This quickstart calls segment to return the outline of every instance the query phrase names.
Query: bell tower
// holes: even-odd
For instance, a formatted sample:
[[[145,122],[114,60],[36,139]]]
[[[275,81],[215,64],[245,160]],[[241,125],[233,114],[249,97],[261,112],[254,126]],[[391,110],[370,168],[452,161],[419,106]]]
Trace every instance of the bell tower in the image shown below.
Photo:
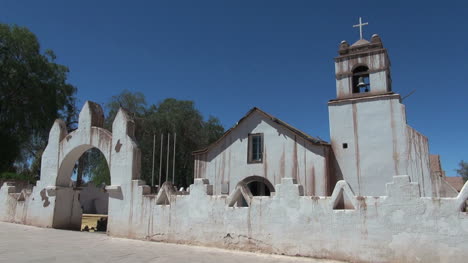
[[[362,23],[360,18],[360,23],[354,26],[360,28],[360,39],[350,46],[345,40],[339,44],[338,55],[335,59],[336,83],[337,97],[329,101],[330,140],[336,162],[334,166],[335,175],[337,180],[345,180],[350,186],[354,193],[358,195],[379,196],[386,195],[385,183],[392,182],[394,175],[410,175],[412,182],[418,182],[420,187],[422,196],[432,196],[430,172],[428,161],[429,157],[427,138],[406,124],[405,106],[401,102],[400,95],[392,91],[390,72],[390,61],[381,39],[378,35],[374,34],[369,41],[362,37],[362,27],[368,23]]]
[[[390,67],[390,62],[387,51],[384,47],[380,37],[376,33],[371,38],[370,42],[364,39],[359,40],[350,46],[346,41],[342,41],[339,47],[339,56],[335,58],[336,85],[337,93],[337,99],[341,99],[366,96],[371,96],[380,94],[384,94],[392,92],[391,86]]]

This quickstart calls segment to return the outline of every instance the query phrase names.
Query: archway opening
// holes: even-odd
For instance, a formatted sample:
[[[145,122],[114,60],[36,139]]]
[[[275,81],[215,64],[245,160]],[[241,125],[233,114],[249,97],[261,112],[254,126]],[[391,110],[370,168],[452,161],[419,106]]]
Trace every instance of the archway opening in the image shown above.
[[[54,214],[54,228],[57,228],[90,232],[98,232],[105,233],[107,230],[108,212],[109,194],[105,191],[105,186],[110,184],[110,170],[106,158],[99,149],[87,146],[81,146],[69,153],[63,161],[60,168],[57,180],[57,185],[61,186],[56,197],[56,208]]]
[[[96,148],[91,148],[80,157],[75,164],[76,176],[76,188],[80,191],[79,200],[82,211],[81,231],[94,232],[107,232],[108,211],[109,195],[105,190],[105,186],[110,184],[110,172],[104,155]]]
[[[231,201],[229,206],[234,207],[234,206],[239,207],[249,207],[250,199],[249,194],[248,196],[242,188],[248,188],[248,189],[252,196],[270,196],[275,190],[272,184],[266,178],[258,176],[251,176],[246,178],[239,182],[238,186],[233,194],[234,197]],[[241,186],[241,188],[238,187]]]
[[[253,196],[270,196],[271,194],[271,192],[267,185],[263,182],[259,181],[254,181],[249,183],[248,182],[247,186],[251,192]]]
[[[249,189],[253,196],[270,196],[272,192],[276,192],[273,186],[269,180],[264,177],[258,176],[254,175],[256,176],[251,176],[244,178],[241,182],[245,184]]]

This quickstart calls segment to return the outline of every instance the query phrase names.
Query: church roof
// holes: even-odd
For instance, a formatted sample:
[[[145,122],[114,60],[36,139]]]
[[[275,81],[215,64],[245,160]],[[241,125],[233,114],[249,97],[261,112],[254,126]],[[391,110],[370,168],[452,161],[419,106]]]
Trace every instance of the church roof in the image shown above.
[[[463,187],[465,183],[462,177],[457,176],[455,177],[450,177],[448,176],[444,178],[447,183],[449,184],[459,192],[460,192]]]
[[[259,113],[268,119],[283,127],[297,135],[314,144],[321,145],[325,145],[329,146],[330,144],[327,142],[309,135],[292,126],[281,120],[271,115],[256,107],[254,107],[246,113],[246,115],[241,118],[236,124],[225,132],[218,140],[211,144],[207,147],[193,152],[194,155],[203,153],[211,149],[219,143],[245,120],[251,115],[255,112]]]
[[[365,39],[361,39],[355,42],[355,43],[351,45],[351,47],[363,45],[368,44],[370,44],[370,42]]]
[[[373,34],[370,40],[371,41],[364,39],[360,39],[350,46],[344,39],[340,44],[338,52],[340,56],[337,58],[346,57],[350,55],[362,54],[366,54],[370,51],[381,51],[386,50],[383,48],[383,44],[381,39],[377,34]]]

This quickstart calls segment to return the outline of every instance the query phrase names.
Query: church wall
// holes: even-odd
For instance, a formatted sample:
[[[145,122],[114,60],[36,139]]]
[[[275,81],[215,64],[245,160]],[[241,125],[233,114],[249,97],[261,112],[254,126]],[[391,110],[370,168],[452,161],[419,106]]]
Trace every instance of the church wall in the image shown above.
[[[353,190],[359,195],[383,195],[385,191],[385,182],[389,182],[394,174],[407,174],[402,168],[407,157],[405,153],[406,121],[404,110],[399,101],[399,95],[391,95],[356,99],[329,103],[331,143],[338,163],[337,170],[344,180],[348,182]],[[345,142],[348,148],[342,147]]]
[[[104,187],[98,187],[91,183],[88,183],[86,186],[81,188],[79,194],[79,199],[80,205],[84,214],[107,214],[108,212],[109,194],[106,192]]]
[[[421,194],[424,196],[433,196],[432,185],[433,185],[431,175],[429,159],[429,146],[427,137],[418,132],[410,126],[407,126],[407,145],[408,149],[407,156],[407,160],[409,160],[407,170],[407,174],[410,175],[412,181],[420,183],[421,189]]]
[[[399,95],[386,95],[331,103],[329,106],[331,143],[334,152],[337,159],[339,176],[348,182],[353,190],[360,195],[383,195],[385,191],[383,183],[389,180],[394,174],[411,176],[412,181],[419,183],[423,196],[432,196],[432,182],[430,173],[428,141],[426,137],[407,125],[404,105],[400,103]],[[347,143],[349,148],[343,149],[343,143]]]
[[[238,183],[245,178],[254,175],[267,178],[274,185],[281,182],[281,178],[288,177],[296,178],[299,183],[303,184],[307,195],[328,195],[327,174],[327,153],[329,146],[315,145],[268,119],[256,111],[255,113],[242,122],[217,145],[205,154],[195,156],[195,177],[209,179],[213,184],[215,194],[221,194],[223,184],[229,184],[229,193],[233,191]],[[263,133],[264,143],[264,159],[262,163],[247,163],[248,153],[248,133]]]

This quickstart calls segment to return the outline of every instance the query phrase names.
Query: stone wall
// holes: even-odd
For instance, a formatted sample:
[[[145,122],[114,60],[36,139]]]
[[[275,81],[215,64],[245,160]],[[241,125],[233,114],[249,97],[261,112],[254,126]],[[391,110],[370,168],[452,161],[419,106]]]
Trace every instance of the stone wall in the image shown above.
[[[96,187],[93,183],[88,183],[87,186],[80,188],[79,200],[82,210],[83,214],[107,214],[108,210],[109,196],[104,187]]]

